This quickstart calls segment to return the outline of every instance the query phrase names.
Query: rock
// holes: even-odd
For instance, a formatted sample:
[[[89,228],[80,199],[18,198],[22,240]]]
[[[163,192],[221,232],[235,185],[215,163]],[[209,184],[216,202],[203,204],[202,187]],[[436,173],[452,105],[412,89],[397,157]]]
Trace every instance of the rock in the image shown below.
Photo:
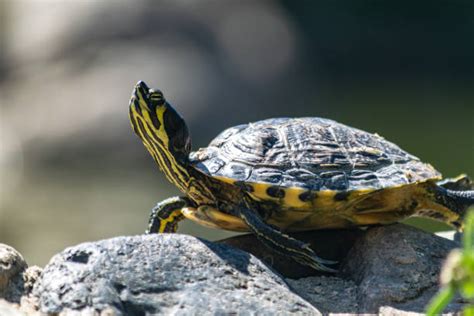
[[[342,274],[356,283],[358,287],[358,296],[359,312],[378,312],[379,306],[390,306],[405,311],[422,313],[425,307],[438,289],[439,275],[442,264],[450,250],[458,246],[458,244],[448,240],[406,225],[398,224],[370,229],[355,243],[342,267]],[[455,302],[445,311],[460,311],[461,305]]]
[[[43,269],[37,266],[32,266],[25,269],[27,270],[23,272],[23,293],[22,298],[29,295],[33,289],[34,285],[38,279],[41,275]]]
[[[19,303],[24,292],[25,292],[23,274],[27,268],[27,264],[19,252],[9,246],[4,244],[0,244],[0,297],[8,301]]]
[[[409,312],[396,309],[392,307],[386,306],[384,306],[379,309],[378,315],[385,316],[421,316],[426,315],[423,313]]]
[[[324,314],[329,313],[353,313],[358,310],[357,293],[357,286],[353,281],[335,277],[319,276],[321,277],[310,277],[297,280],[287,279],[287,281],[296,293],[318,308],[319,311]]]
[[[261,259],[287,278],[294,291],[317,307],[323,313],[352,313],[356,311],[363,313],[381,313],[380,308],[384,306],[394,308],[389,314],[397,309],[400,313],[411,311],[422,314],[425,307],[438,289],[440,267],[450,250],[459,246],[459,242],[446,239],[453,239],[454,233],[444,234],[442,238],[402,224],[374,227],[365,230],[342,230],[314,231],[291,234],[295,238],[309,243],[320,257],[340,261],[340,274],[329,277],[300,265],[290,258],[276,254],[264,246],[252,235],[242,235],[221,241],[249,252]],[[462,302],[458,298],[446,309],[452,312],[461,310]]]
[[[31,292],[34,285],[41,273],[41,268],[36,266],[28,267],[26,262],[20,253],[13,248],[4,244],[0,244],[0,315],[36,315],[36,307],[33,300],[28,297]]]
[[[458,243],[422,231],[406,225],[397,224],[368,229],[365,233],[358,237],[349,253],[342,263],[340,273],[332,277],[309,277],[296,280],[287,280],[295,292],[317,307],[323,313],[372,313],[384,315],[416,315],[423,314],[426,306],[438,289],[440,267],[450,250],[458,246]],[[464,303],[456,298],[444,312],[448,313],[461,312]]]
[[[118,314],[137,315],[158,313],[163,314],[226,314],[246,311],[258,314],[292,313],[309,314],[319,314],[318,310],[303,299],[292,292],[284,281],[252,255],[226,245],[209,242],[189,236],[176,234],[160,234],[129,237],[121,237],[90,243],[83,244],[70,248],[55,256],[45,268],[39,281],[35,285],[32,295],[37,296],[41,312],[56,313],[67,310],[81,310],[92,307],[95,311],[111,310]]]

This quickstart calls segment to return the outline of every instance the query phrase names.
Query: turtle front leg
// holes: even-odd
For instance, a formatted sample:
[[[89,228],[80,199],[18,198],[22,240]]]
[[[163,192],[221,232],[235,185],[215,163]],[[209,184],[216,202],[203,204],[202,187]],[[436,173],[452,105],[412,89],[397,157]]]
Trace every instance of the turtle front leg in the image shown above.
[[[146,234],[159,233],[172,233],[176,232],[178,222],[185,218],[184,217],[181,211],[182,208],[188,207],[193,205],[189,199],[185,197],[171,197],[159,203],[152,209],[149,220],[148,229],[146,230]]]
[[[309,246],[309,244],[306,244],[283,233],[275,227],[264,222],[260,216],[255,212],[242,206],[238,211],[240,216],[250,229],[263,244],[281,254],[292,257],[296,261],[304,265],[309,266],[317,270],[327,272],[337,272],[337,270],[325,266],[337,263],[337,262],[319,258]]]

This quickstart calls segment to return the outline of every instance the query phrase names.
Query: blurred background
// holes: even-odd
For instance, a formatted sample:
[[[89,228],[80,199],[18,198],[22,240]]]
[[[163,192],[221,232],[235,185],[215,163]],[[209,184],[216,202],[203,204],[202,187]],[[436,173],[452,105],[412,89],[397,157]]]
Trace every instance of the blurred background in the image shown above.
[[[165,179],[130,128],[127,107],[132,88],[138,80],[145,80],[150,86],[162,89],[168,99],[186,119],[192,134],[194,148],[203,147],[224,128],[265,118],[283,116],[317,116],[330,118],[381,135],[439,169],[447,177],[464,172],[474,176],[474,6],[472,1],[224,1],[120,1],[0,0],[0,242],[12,245],[22,253],[30,264],[44,265],[54,253],[76,243],[121,235],[140,234],[145,230],[150,208],[158,201],[178,193]],[[186,220],[178,231],[215,240],[231,234],[222,231],[202,228]],[[438,223],[417,220],[411,222],[428,230],[448,229]]]

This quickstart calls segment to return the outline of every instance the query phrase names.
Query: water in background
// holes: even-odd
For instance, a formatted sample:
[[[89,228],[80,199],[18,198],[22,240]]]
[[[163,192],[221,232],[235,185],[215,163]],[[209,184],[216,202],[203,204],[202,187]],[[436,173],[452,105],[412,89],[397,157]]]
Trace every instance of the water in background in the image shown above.
[[[22,252],[30,264],[44,265],[54,253],[79,242],[144,232],[149,210],[157,201],[179,193],[162,176],[130,128],[127,107],[132,87],[139,79],[161,89],[185,118],[190,128],[195,148],[204,146],[224,128],[265,118],[283,116],[322,116],[372,132],[376,132],[439,169],[446,177],[465,172],[473,176],[474,140],[474,7],[470,1],[433,1],[428,4],[344,1],[332,2],[296,1],[65,1],[3,0],[0,4],[0,242],[10,244]],[[179,231],[215,240],[231,233],[203,228],[185,221]],[[438,223],[418,221],[426,230],[447,229]]]

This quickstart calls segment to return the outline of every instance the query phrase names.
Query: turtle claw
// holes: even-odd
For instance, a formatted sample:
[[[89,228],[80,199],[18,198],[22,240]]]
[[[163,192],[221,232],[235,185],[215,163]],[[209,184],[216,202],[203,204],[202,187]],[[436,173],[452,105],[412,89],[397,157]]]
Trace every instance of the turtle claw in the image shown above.
[[[296,256],[294,259],[301,264],[308,266],[309,266],[314,269],[319,271],[331,273],[335,273],[339,272],[336,269],[330,268],[323,264],[318,261],[322,260],[316,256],[311,257],[313,258],[304,257],[300,257],[296,258]]]
[[[302,250],[305,250],[294,257],[297,262],[310,266],[315,269],[321,271],[334,273],[338,271],[325,265],[333,265],[338,263],[338,261],[329,260],[318,257],[315,253],[309,246],[305,246]]]
[[[308,254],[312,259],[320,264],[327,265],[333,265],[338,263],[338,261],[323,259],[317,256],[314,252],[309,246],[309,244],[307,244],[303,247],[307,252]]]
[[[319,271],[331,273],[337,273],[338,271],[338,270],[327,267],[323,265],[319,265],[315,266],[311,266],[314,268]]]
[[[329,265],[333,265],[338,264],[338,261],[323,259],[315,256],[315,258],[319,263]]]

